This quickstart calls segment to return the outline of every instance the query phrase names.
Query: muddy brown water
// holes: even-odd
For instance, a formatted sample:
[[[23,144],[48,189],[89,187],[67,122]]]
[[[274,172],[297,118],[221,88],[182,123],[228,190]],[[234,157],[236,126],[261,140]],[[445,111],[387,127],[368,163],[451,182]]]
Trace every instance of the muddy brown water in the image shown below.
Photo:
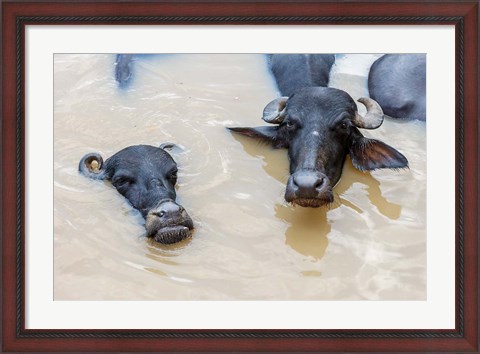
[[[232,135],[225,127],[262,125],[261,112],[266,104],[277,96],[276,87],[266,68],[265,58],[260,55],[162,55],[139,58],[134,65],[134,80],[126,89],[119,89],[114,79],[114,55],[56,54],[54,62],[54,300],[426,300],[426,136],[424,123],[414,121],[402,122],[387,119],[378,130],[363,132],[368,136],[383,140],[401,151],[409,160],[410,170],[365,173],[355,170],[348,159],[340,182],[335,188],[335,203],[329,208],[310,209],[290,206],[282,200],[289,171],[286,150],[274,150],[249,138]],[[188,211],[195,223],[196,229],[192,238],[176,245],[164,246],[149,242],[145,237],[142,218],[108,182],[91,180],[77,173],[78,162],[85,153],[97,151],[106,159],[123,147],[138,144],[158,145],[168,141],[181,145],[170,152],[179,165],[178,200]],[[331,85],[346,90],[356,99],[366,94],[366,68],[376,56],[346,55],[338,57],[332,72]]]

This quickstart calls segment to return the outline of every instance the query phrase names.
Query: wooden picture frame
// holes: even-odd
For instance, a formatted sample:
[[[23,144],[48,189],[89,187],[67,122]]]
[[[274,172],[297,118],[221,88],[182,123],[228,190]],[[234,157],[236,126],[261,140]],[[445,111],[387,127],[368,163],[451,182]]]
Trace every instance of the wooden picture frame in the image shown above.
[[[203,3],[191,1],[179,2],[116,2],[66,1],[38,2],[4,1],[2,5],[2,140],[2,335],[4,352],[48,351],[201,351],[321,351],[334,352],[359,351],[478,352],[478,169],[479,154],[478,135],[478,27],[479,1],[429,1],[423,2],[381,1],[369,2],[359,1],[354,3],[313,1],[305,2],[215,2]],[[47,330],[25,329],[25,171],[25,25],[37,25],[136,24],[196,24],[237,24],[242,25],[295,24],[406,25],[454,25],[456,30],[456,267],[456,327],[452,330],[401,330],[395,329],[365,330],[199,330],[103,330],[85,329],[79,330],[55,329]]]

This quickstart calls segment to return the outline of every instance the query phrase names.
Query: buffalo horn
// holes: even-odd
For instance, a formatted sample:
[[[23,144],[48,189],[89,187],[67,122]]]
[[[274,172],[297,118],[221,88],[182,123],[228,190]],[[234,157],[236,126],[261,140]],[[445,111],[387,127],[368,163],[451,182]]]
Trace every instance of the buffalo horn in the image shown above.
[[[162,143],[159,147],[161,149],[166,150],[170,150],[176,147],[177,147],[177,145],[173,143],[167,142],[166,143]]]
[[[105,171],[103,168],[103,159],[100,154],[96,153],[89,153],[83,157],[80,161],[79,166],[79,171],[84,175],[91,178],[96,180],[105,179],[106,176]]]
[[[357,100],[361,103],[366,107],[367,111],[365,116],[361,116],[357,111],[355,114],[354,122],[357,127],[367,129],[375,129],[379,127],[383,122],[384,115],[381,107],[374,99],[363,97]]]
[[[265,108],[263,112],[263,116],[262,118],[265,122],[273,124],[281,124],[285,117],[285,109],[288,97],[280,97],[270,102]]]

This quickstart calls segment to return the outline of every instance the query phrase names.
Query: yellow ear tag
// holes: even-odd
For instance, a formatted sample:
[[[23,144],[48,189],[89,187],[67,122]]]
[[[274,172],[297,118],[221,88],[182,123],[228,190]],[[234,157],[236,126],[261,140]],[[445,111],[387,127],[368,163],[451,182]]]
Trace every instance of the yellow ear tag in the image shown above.
[[[96,171],[98,171],[99,167],[99,164],[97,160],[93,160],[90,165],[90,169]]]

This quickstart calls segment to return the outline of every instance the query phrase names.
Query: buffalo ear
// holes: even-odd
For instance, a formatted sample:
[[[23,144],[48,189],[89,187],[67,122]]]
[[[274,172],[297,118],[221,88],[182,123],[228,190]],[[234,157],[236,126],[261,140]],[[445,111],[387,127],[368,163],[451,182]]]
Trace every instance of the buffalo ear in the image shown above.
[[[392,147],[378,140],[366,138],[362,136],[353,140],[353,141],[350,147],[350,155],[353,165],[358,169],[362,171],[384,168],[397,169],[404,168],[408,168],[408,161],[403,154]]]
[[[258,139],[263,142],[273,145],[276,148],[286,147],[284,141],[279,137],[278,132],[278,126],[262,126],[258,127],[235,127],[227,128],[231,131],[250,137]]]
[[[88,177],[98,180],[108,179],[104,166],[104,162],[101,155],[97,153],[89,153],[82,158],[79,163],[79,172]]]
[[[169,142],[165,142],[167,143],[163,143],[158,147],[161,149],[165,151],[177,150],[184,151],[185,149],[185,147],[181,145]]]
[[[160,149],[165,150],[170,150],[176,147],[177,147],[177,145],[173,143],[167,142],[166,143],[162,143],[159,147]]]

